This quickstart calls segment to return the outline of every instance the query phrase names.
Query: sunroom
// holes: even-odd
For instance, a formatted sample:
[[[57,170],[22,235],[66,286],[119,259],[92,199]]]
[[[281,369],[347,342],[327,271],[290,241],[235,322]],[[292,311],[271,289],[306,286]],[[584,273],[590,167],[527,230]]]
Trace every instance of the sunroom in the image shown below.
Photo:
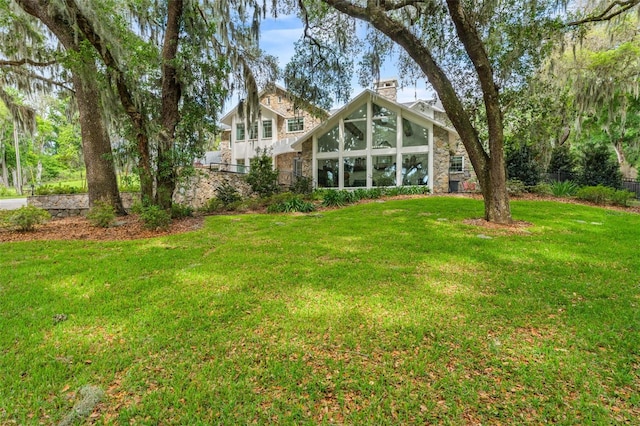
[[[302,150],[302,155],[307,164],[305,176],[310,173],[316,187],[323,188],[347,188],[414,185],[425,185],[433,192],[434,158],[434,125],[438,126],[437,122],[419,112],[414,111],[367,90],[310,132],[299,139],[293,147]],[[451,131],[439,123],[440,128],[446,133]]]

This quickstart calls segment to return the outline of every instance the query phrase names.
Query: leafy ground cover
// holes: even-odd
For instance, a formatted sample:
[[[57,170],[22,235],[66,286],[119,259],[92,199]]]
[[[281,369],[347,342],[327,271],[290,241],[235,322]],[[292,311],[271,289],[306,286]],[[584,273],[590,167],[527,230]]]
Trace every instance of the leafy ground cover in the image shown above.
[[[640,260],[637,255],[640,227],[639,215],[586,206],[540,201],[513,201],[514,216],[532,226],[508,228],[477,227],[467,220],[482,216],[482,202],[470,198],[430,197],[365,204],[311,214],[211,216],[198,231],[133,241],[42,241],[0,243],[0,424],[56,424],[70,412],[82,387],[97,386],[106,393],[87,420],[95,424],[336,423],[359,424],[437,423],[444,424],[634,423],[640,416]]]

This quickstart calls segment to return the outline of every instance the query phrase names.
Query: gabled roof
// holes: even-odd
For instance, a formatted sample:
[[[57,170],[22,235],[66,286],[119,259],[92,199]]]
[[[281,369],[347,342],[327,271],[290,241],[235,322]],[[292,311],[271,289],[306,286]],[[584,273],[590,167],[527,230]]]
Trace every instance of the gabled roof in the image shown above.
[[[344,106],[336,111],[328,118],[315,127],[298,138],[292,145],[292,149],[300,149],[302,142],[308,139],[318,132],[329,130],[343,117],[350,113],[352,108],[356,107],[370,98],[378,104],[384,106],[396,108],[401,110],[403,117],[411,118],[415,120],[425,121],[430,123],[457,135],[457,131],[445,125],[441,122],[427,116],[415,110],[411,109],[406,105],[395,102],[369,89],[366,89],[354,98]],[[419,102],[412,102],[411,105],[412,106]]]
[[[262,99],[263,96],[268,93],[274,93],[278,91],[282,92],[293,99],[294,97],[291,93],[287,91],[284,87],[276,83],[274,83],[265,89],[261,90],[258,95],[258,99]],[[231,110],[220,119],[220,123],[231,125],[231,117],[236,114],[239,103],[237,103]],[[309,111],[314,110],[314,113],[322,115],[328,114],[323,109],[302,100],[298,100],[306,105]],[[260,110],[264,109],[273,113],[281,117],[288,117],[264,104],[260,103]]]

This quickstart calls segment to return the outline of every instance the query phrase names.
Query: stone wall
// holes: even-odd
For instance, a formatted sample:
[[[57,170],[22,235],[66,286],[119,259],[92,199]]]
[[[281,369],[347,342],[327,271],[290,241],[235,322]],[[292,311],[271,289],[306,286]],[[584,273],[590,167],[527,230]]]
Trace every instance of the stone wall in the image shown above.
[[[449,132],[441,127],[434,125],[433,144],[434,142],[433,153],[433,193],[447,193],[449,190],[449,173],[450,147]]]
[[[31,196],[27,197],[27,204],[47,210],[53,218],[60,218],[76,216],[85,216],[89,210],[89,205],[88,194],[82,194],[56,195],[49,195]],[[121,193],[121,198],[125,209],[130,210],[134,202],[139,200],[139,193]]]
[[[252,192],[251,188],[244,178],[245,175],[218,171],[213,171],[202,168],[196,169],[195,175],[179,185],[174,193],[173,199],[175,203],[187,205],[197,209],[206,206],[210,199],[215,198],[217,189],[225,183],[229,184],[236,188],[244,197],[250,196]]]

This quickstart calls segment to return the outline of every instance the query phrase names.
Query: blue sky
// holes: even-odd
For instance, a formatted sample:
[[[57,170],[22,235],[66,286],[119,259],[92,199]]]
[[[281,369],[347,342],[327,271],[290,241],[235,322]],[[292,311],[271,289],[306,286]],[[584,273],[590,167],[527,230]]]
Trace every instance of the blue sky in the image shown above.
[[[275,19],[269,18],[262,22],[260,44],[262,49],[278,58],[280,67],[283,68],[288,62],[293,54],[294,48],[294,44],[301,36],[303,32],[303,24],[295,15],[284,15]],[[413,86],[400,89],[398,93],[398,102],[405,102],[412,101],[416,99],[429,99],[433,98],[433,92],[426,88],[426,83],[423,81],[418,83],[417,87]],[[385,64],[381,72],[381,79],[397,77],[398,73],[394,63]],[[351,98],[360,93],[363,89],[357,82],[357,78],[355,75],[352,82],[353,92]],[[342,105],[335,105],[336,108]]]

